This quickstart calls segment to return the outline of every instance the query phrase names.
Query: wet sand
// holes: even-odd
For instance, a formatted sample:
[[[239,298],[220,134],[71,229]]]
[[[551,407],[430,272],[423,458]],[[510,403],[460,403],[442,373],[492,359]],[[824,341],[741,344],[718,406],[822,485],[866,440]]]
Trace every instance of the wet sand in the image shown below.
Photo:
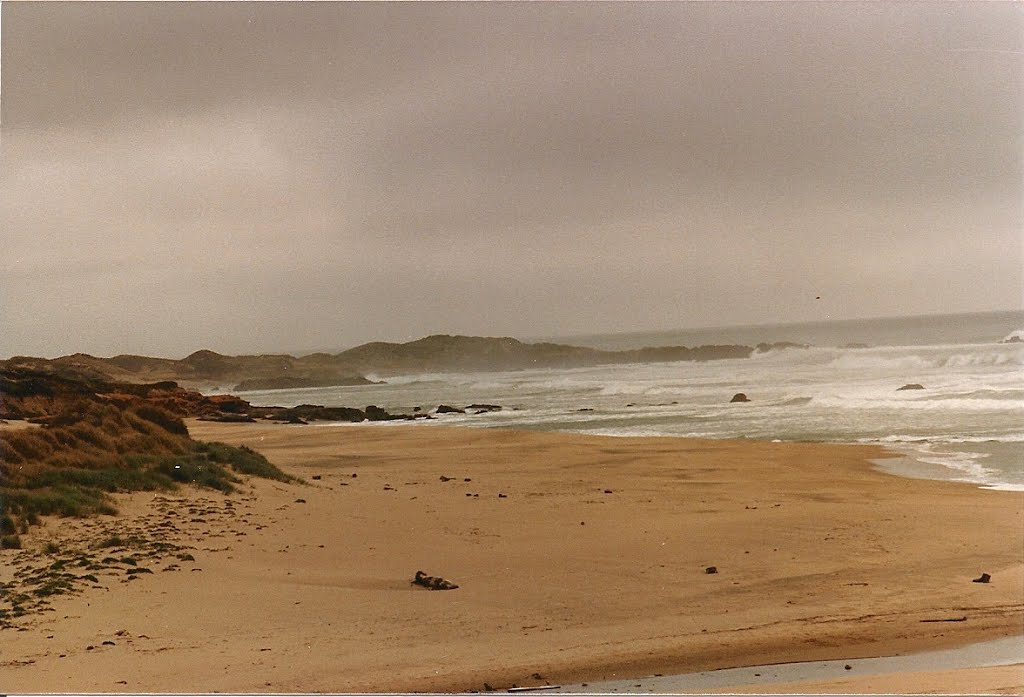
[[[944,692],[963,693],[996,690],[1019,690],[1024,684],[1024,636],[1014,636],[955,648],[884,657],[775,664],[657,677],[651,676],[613,681],[560,686],[552,691],[558,693],[690,693],[747,692],[780,694],[838,692],[906,692],[919,693],[933,691],[936,685]]]
[[[49,598],[51,610],[21,618],[24,631],[0,630],[0,682],[7,691],[462,691],[553,684],[787,662],[878,656],[958,645],[1024,633],[1024,494],[894,477],[867,462],[884,454],[875,447],[814,444],[627,438],[421,426],[295,426],[191,422],[193,437],[252,446],[307,485],[252,480],[235,496],[193,491],[121,497],[122,516],[84,521],[50,521],[30,537],[18,569],[48,562],[41,546],[48,540],[70,555],[77,545],[97,557],[96,541],[122,529],[181,549],[128,548],[113,555],[146,554],[151,574],[130,574],[126,563],[110,563],[80,595]],[[417,569],[458,582],[459,590],[432,593],[409,584]],[[993,575],[989,585],[970,582],[983,571]]]

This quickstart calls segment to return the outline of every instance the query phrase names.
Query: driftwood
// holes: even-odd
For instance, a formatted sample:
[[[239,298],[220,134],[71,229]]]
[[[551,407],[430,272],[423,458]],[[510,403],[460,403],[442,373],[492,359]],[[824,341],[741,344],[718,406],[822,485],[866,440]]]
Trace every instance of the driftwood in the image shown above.
[[[431,590],[449,590],[458,589],[458,585],[444,578],[426,575],[423,571],[417,571],[411,584],[423,586]]]

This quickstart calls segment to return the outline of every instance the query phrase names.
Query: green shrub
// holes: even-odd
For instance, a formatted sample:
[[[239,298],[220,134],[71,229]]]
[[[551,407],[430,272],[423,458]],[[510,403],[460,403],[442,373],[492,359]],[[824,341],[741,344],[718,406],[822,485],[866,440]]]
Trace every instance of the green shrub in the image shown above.
[[[173,482],[162,473],[152,470],[143,470],[111,467],[104,469],[85,469],[69,468],[43,471],[29,478],[24,487],[30,489],[58,486],[73,486],[81,488],[93,488],[108,492],[167,489],[173,488]]]
[[[0,497],[6,501],[9,509],[27,518],[33,515],[54,515],[80,517],[93,514],[115,514],[116,510],[109,502],[103,492],[85,488],[65,486],[30,490],[22,489],[0,489]]]
[[[168,477],[177,482],[194,484],[205,487],[219,490],[225,493],[230,493],[234,491],[233,484],[239,481],[217,463],[189,457],[176,458],[163,460],[154,466],[155,471]]]
[[[285,482],[292,482],[297,480],[283,472],[267,460],[264,456],[245,446],[236,447],[219,442],[201,442],[194,446],[194,451],[216,462],[228,465],[235,471],[239,473]]]
[[[15,534],[13,535],[6,535],[0,536],[0,549],[21,549],[22,547],[20,537]]]

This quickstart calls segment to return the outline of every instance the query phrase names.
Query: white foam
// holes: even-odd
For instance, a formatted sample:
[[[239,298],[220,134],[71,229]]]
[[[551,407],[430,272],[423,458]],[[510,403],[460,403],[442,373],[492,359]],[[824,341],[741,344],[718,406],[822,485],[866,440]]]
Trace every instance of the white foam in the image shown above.
[[[817,396],[811,401],[820,406],[832,408],[878,410],[952,411],[959,412],[988,411],[1013,413],[1024,412],[1024,401],[1004,399],[950,398],[895,397],[891,395],[876,397],[861,395],[831,395],[829,396]]]
[[[899,448],[911,461],[941,467],[947,472],[949,480],[973,483],[985,488],[1016,491],[1024,489],[1024,482],[1013,482],[1006,479],[1007,474],[994,468],[983,466],[982,461],[990,457],[990,453],[980,452],[951,451],[935,443],[918,442],[906,442],[906,446]],[[911,465],[909,472],[915,470]]]
[[[948,435],[914,435],[896,434],[875,438],[858,438],[856,442],[867,443],[936,443],[955,444],[978,443],[1007,443],[1024,442],[1024,433],[1010,433],[987,436],[970,436]]]

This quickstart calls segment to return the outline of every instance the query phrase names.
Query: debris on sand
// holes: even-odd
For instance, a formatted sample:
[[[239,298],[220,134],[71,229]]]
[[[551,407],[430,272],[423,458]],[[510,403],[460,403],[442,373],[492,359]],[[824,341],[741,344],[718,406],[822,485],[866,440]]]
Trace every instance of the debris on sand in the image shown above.
[[[430,576],[421,571],[417,571],[411,584],[422,586],[431,590],[449,590],[458,589],[458,585],[444,578],[435,576]]]

